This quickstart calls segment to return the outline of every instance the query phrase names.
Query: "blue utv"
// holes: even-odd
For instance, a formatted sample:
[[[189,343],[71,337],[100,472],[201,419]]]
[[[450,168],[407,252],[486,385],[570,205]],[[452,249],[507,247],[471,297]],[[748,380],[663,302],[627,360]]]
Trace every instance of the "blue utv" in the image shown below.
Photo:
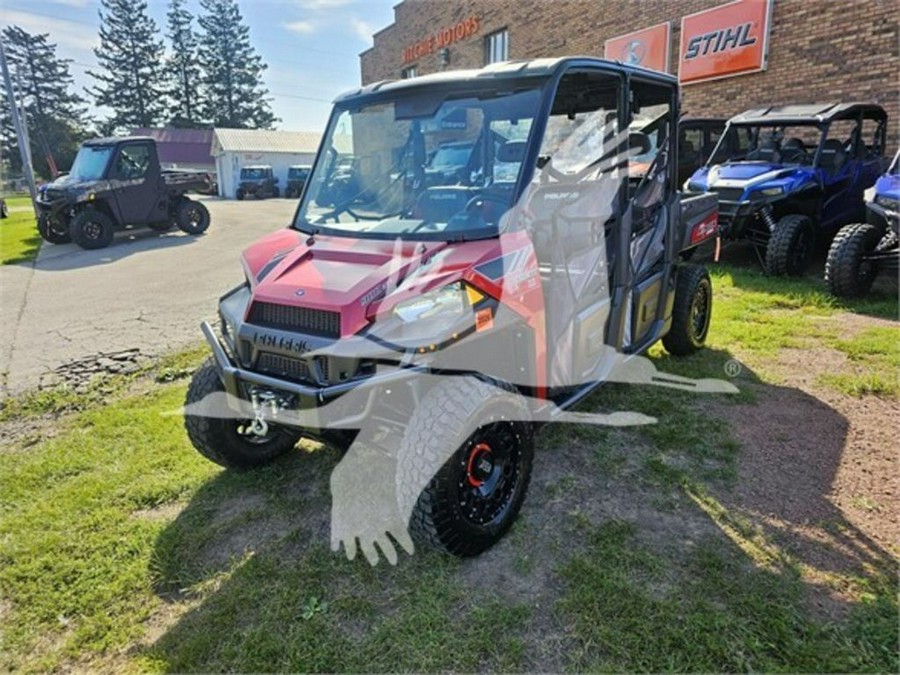
[[[719,200],[720,235],[724,238],[750,241],[768,273],[774,275],[800,275],[805,271],[817,242],[829,240],[844,224],[863,221],[865,210],[864,191],[873,185],[883,170],[887,115],[882,107],[870,104],[832,104],[791,105],[751,110],[732,118],[706,165],[695,172],[684,186],[689,192],[715,192]]]
[[[858,297],[868,292],[879,272],[888,271],[896,275],[900,266],[900,178],[900,150],[898,150],[887,173],[876,181],[872,202],[867,204],[866,222],[846,225],[838,233],[831,244],[826,263],[825,278],[831,294],[841,297]]]

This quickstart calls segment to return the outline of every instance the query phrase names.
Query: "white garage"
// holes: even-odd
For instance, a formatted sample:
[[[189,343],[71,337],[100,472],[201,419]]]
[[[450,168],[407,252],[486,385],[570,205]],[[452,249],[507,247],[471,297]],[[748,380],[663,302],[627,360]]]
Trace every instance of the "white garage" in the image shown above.
[[[317,132],[304,132],[215,128],[213,138],[211,152],[215,160],[218,182],[219,196],[233,199],[238,186],[241,167],[249,166],[270,165],[279,181],[278,186],[282,191],[287,182],[288,168],[293,165],[312,165],[321,139],[321,134]]]

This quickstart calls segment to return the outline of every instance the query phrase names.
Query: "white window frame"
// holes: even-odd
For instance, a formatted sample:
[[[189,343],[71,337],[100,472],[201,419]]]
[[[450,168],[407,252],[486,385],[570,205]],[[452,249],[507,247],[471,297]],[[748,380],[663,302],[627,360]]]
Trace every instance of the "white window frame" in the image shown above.
[[[507,27],[485,36],[484,49],[484,55],[485,65],[509,60],[509,35]]]
[[[410,79],[414,78],[418,76],[418,69],[417,65],[414,65],[403,68],[401,71],[401,79]]]

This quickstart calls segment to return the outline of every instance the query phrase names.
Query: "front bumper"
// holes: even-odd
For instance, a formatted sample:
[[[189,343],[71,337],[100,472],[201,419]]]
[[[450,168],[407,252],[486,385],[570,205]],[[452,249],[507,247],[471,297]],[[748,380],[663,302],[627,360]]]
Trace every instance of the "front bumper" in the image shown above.
[[[345,428],[366,418],[371,412],[377,393],[428,370],[421,366],[392,367],[364,377],[324,386],[317,386],[295,382],[241,368],[233,362],[210,323],[202,322],[201,329],[210,346],[225,389],[235,402],[247,399],[251,389],[258,388],[290,395],[294,400],[293,411],[297,415],[288,414],[279,421],[290,426],[319,429],[334,428]],[[341,405],[330,406],[338,401]]]
[[[35,200],[35,205],[42,214],[46,214],[52,217],[56,217],[67,214],[72,210],[73,206],[72,201],[65,197],[54,199],[46,200],[39,198]]]
[[[760,239],[763,244],[768,239],[769,229],[761,215],[764,209],[771,209],[772,201],[768,200],[752,200],[736,201],[719,199],[719,232],[722,237],[728,239],[749,239],[755,241]]]

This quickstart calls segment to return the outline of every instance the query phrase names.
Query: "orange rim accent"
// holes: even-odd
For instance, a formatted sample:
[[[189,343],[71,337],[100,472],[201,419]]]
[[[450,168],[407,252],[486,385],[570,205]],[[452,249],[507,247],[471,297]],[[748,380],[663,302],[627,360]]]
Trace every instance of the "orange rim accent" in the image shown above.
[[[467,480],[472,487],[480,487],[485,482],[476,478],[473,474],[473,467],[475,459],[483,453],[492,451],[489,445],[485,443],[479,443],[474,447],[470,453],[467,465]]]

